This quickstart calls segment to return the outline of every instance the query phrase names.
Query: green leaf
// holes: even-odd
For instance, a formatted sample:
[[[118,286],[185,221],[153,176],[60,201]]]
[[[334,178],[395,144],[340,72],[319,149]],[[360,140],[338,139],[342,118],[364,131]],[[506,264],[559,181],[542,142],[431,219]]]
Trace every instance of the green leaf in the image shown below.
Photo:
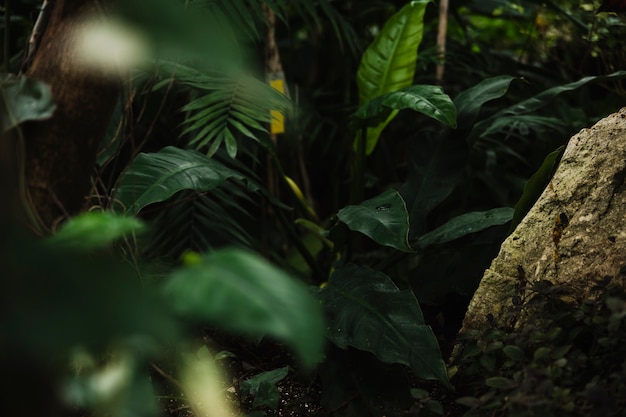
[[[564,132],[565,125],[564,121],[558,118],[541,116],[530,114],[528,115],[503,115],[498,118],[493,120],[489,126],[485,126],[485,130],[480,135],[481,138],[496,133],[503,133],[509,135],[516,131],[523,135],[527,135],[531,131],[540,131],[550,130]]]
[[[493,388],[497,388],[502,390],[506,390],[514,388],[518,386],[518,383],[513,380],[508,379],[504,377],[490,377],[485,380],[486,385]]]
[[[254,396],[253,407],[261,407],[266,406],[272,409],[276,409],[280,397],[279,392],[275,384],[286,377],[289,371],[289,366],[277,369],[260,373],[242,382],[241,387],[241,391]]]
[[[375,126],[387,119],[392,110],[397,110],[410,109],[424,114],[452,127],[456,127],[456,109],[452,101],[447,94],[444,93],[442,88],[438,86],[426,85],[414,85],[379,96],[369,101],[358,109],[355,117],[362,120],[361,128],[365,126]]]
[[[472,212],[461,215],[454,218],[432,231],[418,238],[416,243],[419,248],[424,248],[436,244],[443,243],[457,239],[468,234],[475,233],[490,227],[504,224],[511,220],[514,210],[511,208],[498,208],[487,211],[481,212]]]
[[[323,353],[324,337],[324,322],[320,305],[311,295],[304,285],[268,263],[258,256],[245,251],[233,249],[223,249],[204,256],[199,263],[178,270],[164,286],[163,291],[172,307],[178,315],[196,321],[216,325],[225,330],[242,333],[254,337],[268,335],[290,345],[298,354],[305,366],[311,366],[319,361]]]
[[[540,109],[548,105],[553,98],[562,93],[572,91],[592,82],[614,79],[619,79],[626,78],[626,71],[619,71],[603,76],[590,76],[584,77],[577,81],[563,85],[550,88],[526,100],[508,107],[500,111],[488,118],[476,124],[472,130],[471,137],[483,136],[486,131],[503,116],[518,115],[529,113]]]
[[[0,133],[4,133],[25,121],[30,120],[40,120],[50,118],[54,112],[55,106],[50,87],[46,84],[40,81],[20,76],[22,77],[13,77],[2,80],[1,85],[2,101],[0,104]]]
[[[516,78],[508,75],[501,75],[484,80],[459,94],[454,101],[456,107],[458,119],[458,126],[464,128],[471,127],[477,117],[483,105],[487,102],[501,97],[505,95],[511,83]]]
[[[359,91],[359,101],[362,105],[377,97],[389,92],[400,90],[413,84],[417,59],[417,51],[422,39],[424,28],[423,17],[429,0],[411,1],[388,20],[372,44],[368,47],[363,56],[357,74],[357,84]],[[395,117],[396,112],[392,112],[387,119],[376,127],[368,128],[366,146],[367,155],[372,152],[384,127]]]
[[[505,355],[511,359],[518,362],[522,362],[526,361],[526,357],[523,350],[517,346],[513,345],[506,345],[502,350]]]
[[[562,146],[547,156],[538,170],[529,178],[525,184],[523,192],[515,207],[509,231],[510,234],[519,224],[538,199],[545,189],[557,168],[566,146]]]
[[[145,225],[139,220],[134,218],[116,214],[109,212],[87,212],[72,218],[66,223],[62,227],[56,234],[46,239],[47,243],[53,246],[76,250],[83,250],[87,251],[107,247],[115,241],[129,235],[141,232],[145,229]]]
[[[382,245],[389,246],[405,252],[413,252],[408,243],[409,222],[405,202],[397,191],[390,189],[377,196],[358,205],[349,205],[339,211],[336,216],[352,230],[362,233]]]
[[[410,142],[408,152],[408,165],[409,171],[407,181],[402,185],[400,192],[406,203],[409,214],[410,233],[409,237],[410,241],[426,231],[426,217],[451,194],[459,182],[464,177],[467,154],[467,145],[465,141],[448,135],[431,138],[427,137]]]
[[[328,336],[333,343],[344,349],[350,346],[373,353],[384,363],[397,363],[410,366],[417,376],[426,379],[437,379],[449,386],[446,367],[441,355],[437,341],[430,327],[424,324],[424,318],[418,303],[411,291],[400,291],[390,278],[379,272],[363,267],[349,265],[335,271],[320,294],[326,310],[331,318]]]
[[[220,185],[230,179],[251,183],[245,176],[229,168],[217,161],[197,152],[173,147],[166,147],[155,153],[142,153],[138,155],[124,174],[117,188],[115,196],[116,204],[121,207],[126,214],[135,215],[142,209],[150,204],[165,201],[176,193],[183,190],[208,191]]]
[[[256,394],[259,386],[262,382],[269,382],[267,383],[275,384],[283,379],[288,375],[289,371],[289,366],[284,367],[280,368],[269,371],[263,372],[252,377],[247,379],[241,383],[241,390],[249,394],[254,395]]]

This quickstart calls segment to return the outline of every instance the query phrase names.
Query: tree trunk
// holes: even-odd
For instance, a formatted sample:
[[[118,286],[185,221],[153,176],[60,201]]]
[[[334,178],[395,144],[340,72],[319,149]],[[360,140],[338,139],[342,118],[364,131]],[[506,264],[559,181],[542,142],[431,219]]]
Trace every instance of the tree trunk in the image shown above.
[[[84,65],[79,43],[86,27],[97,18],[103,18],[100,2],[96,0],[55,0],[49,4],[49,17],[25,75],[49,83],[57,108],[52,118],[41,122],[29,122],[23,126],[25,149],[25,174],[27,195],[34,211],[44,228],[52,229],[63,219],[78,212],[83,208],[91,187],[91,174],[94,166],[99,145],[102,140],[117,99],[119,80],[112,76],[110,71],[87,69]]]
[[[624,286],[626,277],[626,107],[619,112],[603,119],[590,129],[584,129],[570,139],[558,168],[550,183],[532,209],[503,244],[499,254],[485,273],[465,316],[462,332],[482,328],[488,324],[517,327],[533,317],[519,316],[519,311],[532,314],[533,308],[522,308],[533,296],[537,283],[541,286],[556,286],[563,301],[577,303],[594,299],[600,290],[609,285]]]

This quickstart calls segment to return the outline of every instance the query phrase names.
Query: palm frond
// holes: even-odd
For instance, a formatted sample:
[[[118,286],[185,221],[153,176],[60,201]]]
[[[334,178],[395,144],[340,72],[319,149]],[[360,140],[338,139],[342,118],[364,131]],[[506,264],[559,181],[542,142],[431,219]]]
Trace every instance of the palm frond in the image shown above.
[[[186,113],[182,135],[188,135],[189,144],[196,149],[208,149],[207,154],[212,157],[223,143],[231,158],[235,158],[237,153],[237,137],[246,137],[261,143],[271,120],[270,110],[286,111],[289,106],[289,99],[265,83],[251,76],[240,74],[230,74],[214,71],[202,71],[180,64],[165,62],[160,65],[160,71],[167,77],[172,77],[193,91],[192,100],[181,109]],[[158,83],[154,88],[161,88],[166,84]]]
[[[200,194],[189,191],[179,193],[169,201],[166,207],[152,222],[152,233],[146,238],[144,255],[150,258],[166,257],[171,258],[177,258],[188,250],[203,252],[227,245],[233,245],[253,249],[259,246],[259,241],[242,225],[253,223],[255,219],[244,205],[250,205],[249,196],[240,201],[239,197],[246,194],[232,192],[235,187],[230,186],[214,190],[209,194]]]

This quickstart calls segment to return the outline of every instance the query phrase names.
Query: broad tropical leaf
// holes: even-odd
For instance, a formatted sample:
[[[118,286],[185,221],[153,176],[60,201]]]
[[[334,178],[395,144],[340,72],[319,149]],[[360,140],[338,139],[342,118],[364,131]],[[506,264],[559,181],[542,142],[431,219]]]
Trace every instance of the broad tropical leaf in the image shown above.
[[[404,364],[411,367],[417,376],[426,379],[437,379],[449,386],[445,363],[442,359],[437,341],[430,327],[426,325],[419,305],[412,292],[399,290],[390,278],[383,274],[367,268],[349,265],[336,271],[331,277],[326,287],[321,291],[320,296],[331,319],[328,336],[333,343],[344,349],[350,346],[373,353],[383,362]]]
[[[363,55],[357,74],[357,84],[359,91],[359,101],[362,105],[375,98],[386,93],[399,90],[412,85],[416,67],[418,48],[422,39],[424,27],[423,19],[426,7],[430,0],[419,0],[410,2],[390,18],[376,38]],[[370,154],[373,150],[383,129],[395,117],[396,111],[393,111],[384,122],[373,128],[367,128],[366,153]]]
[[[0,133],[4,133],[25,121],[30,120],[41,120],[51,117],[55,109],[55,106],[49,86],[39,81],[24,77],[14,77],[2,80],[0,91],[1,96],[0,109]]]
[[[198,152],[171,147],[166,147],[156,153],[142,153],[136,157],[119,182],[115,193],[116,209],[121,210],[130,215],[135,215],[143,208],[150,204],[165,201],[176,193],[183,190],[207,191],[216,187],[230,179],[246,182],[251,188],[256,188],[244,175]]]
[[[312,366],[320,360],[323,352],[325,326],[321,309],[319,304],[304,285],[268,263],[258,256],[245,251],[233,249],[223,249],[202,257],[196,262],[174,273],[164,287],[163,292],[174,311],[180,316],[201,323],[209,323],[229,331],[240,332],[250,336],[269,336],[284,342],[295,350],[305,365]]]
[[[476,85],[464,91],[458,95],[454,101],[458,116],[458,125],[462,128],[467,128],[472,126],[476,119],[483,105],[487,102],[501,97],[505,95],[511,83],[516,78],[508,75],[503,75],[490,78],[482,81]]]
[[[339,211],[336,216],[352,230],[362,233],[382,245],[389,246],[405,252],[413,251],[408,244],[409,221],[405,202],[397,191],[390,189],[374,198],[357,205],[349,205]]]
[[[62,227],[58,232],[45,240],[52,246],[85,251],[107,247],[115,241],[128,235],[144,231],[145,226],[141,221],[135,218],[122,215],[118,215],[111,212],[87,212],[72,218],[66,223]]]
[[[498,208],[482,212],[471,212],[455,217],[436,229],[418,238],[414,246],[420,248],[424,248],[436,244],[448,242],[469,234],[478,232],[493,226],[505,224],[511,220],[513,215],[514,209],[505,207],[506,208]]]
[[[468,152],[466,141],[446,135],[438,137],[425,137],[411,142],[408,152],[408,179],[399,190],[406,204],[409,215],[410,232],[409,236],[410,240],[428,230],[426,220],[427,216],[449,196],[464,176]]]
[[[438,86],[424,85],[414,85],[379,96],[369,101],[358,109],[354,117],[361,120],[360,128],[367,126],[375,126],[387,119],[393,110],[397,110],[410,109],[424,114],[452,127],[456,127],[456,110],[454,105],[448,95],[444,93],[442,88]]]

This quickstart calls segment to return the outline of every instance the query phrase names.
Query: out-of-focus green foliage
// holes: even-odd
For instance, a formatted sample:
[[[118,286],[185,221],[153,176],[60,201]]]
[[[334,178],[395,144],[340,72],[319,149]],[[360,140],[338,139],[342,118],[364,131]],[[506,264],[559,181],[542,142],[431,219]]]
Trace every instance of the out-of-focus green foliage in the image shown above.
[[[321,402],[331,415],[353,417],[445,411],[435,394],[451,386],[445,361],[468,300],[507,232],[514,207],[531,207],[556,162],[545,157],[566,143],[570,135],[623,105],[624,17],[609,13],[594,13],[600,1],[462,0],[450,4],[444,79],[436,81],[438,8],[426,1],[277,0],[157,1],[112,2],[111,13],[147,38],[153,58],[134,69],[111,124],[94,177],[93,212],[72,219],[41,243],[12,230],[0,235],[0,266],[8,279],[2,297],[1,361],[9,398],[27,399],[0,403],[0,415],[63,414],[68,404],[106,414],[156,416],[154,371],[161,362],[172,363],[173,376],[195,413],[227,411],[215,358],[208,349],[191,345],[201,325],[258,340],[264,336],[300,358],[300,362],[279,363],[234,387],[254,397],[250,409],[257,415],[282,405],[276,384],[288,381],[308,366],[321,390]],[[539,364],[545,352],[516,349],[508,338],[506,346],[480,347],[481,359],[470,364],[486,368],[488,393],[470,389],[462,403],[478,410],[492,399],[502,408],[508,393],[526,394],[520,375],[496,374],[499,359],[518,364],[533,356]],[[12,10],[3,5],[6,66],[16,73],[36,11],[34,2],[11,2]],[[25,79],[26,89],[15,89],[17,116],[2,123],[9,128],[48,116],[53,109],[46,87]],[[265,86],[266,12],[276,13],[275,35],[290,99]],[[268,132],[269,110],[285,111],[287,132],[272,138]],[[599,392],[597,383],[575,398],[587,401]],[[568,408],[572,392],[554,391],[563,398]],[[353,139],[366,129],[370,131],[355,148]]]

